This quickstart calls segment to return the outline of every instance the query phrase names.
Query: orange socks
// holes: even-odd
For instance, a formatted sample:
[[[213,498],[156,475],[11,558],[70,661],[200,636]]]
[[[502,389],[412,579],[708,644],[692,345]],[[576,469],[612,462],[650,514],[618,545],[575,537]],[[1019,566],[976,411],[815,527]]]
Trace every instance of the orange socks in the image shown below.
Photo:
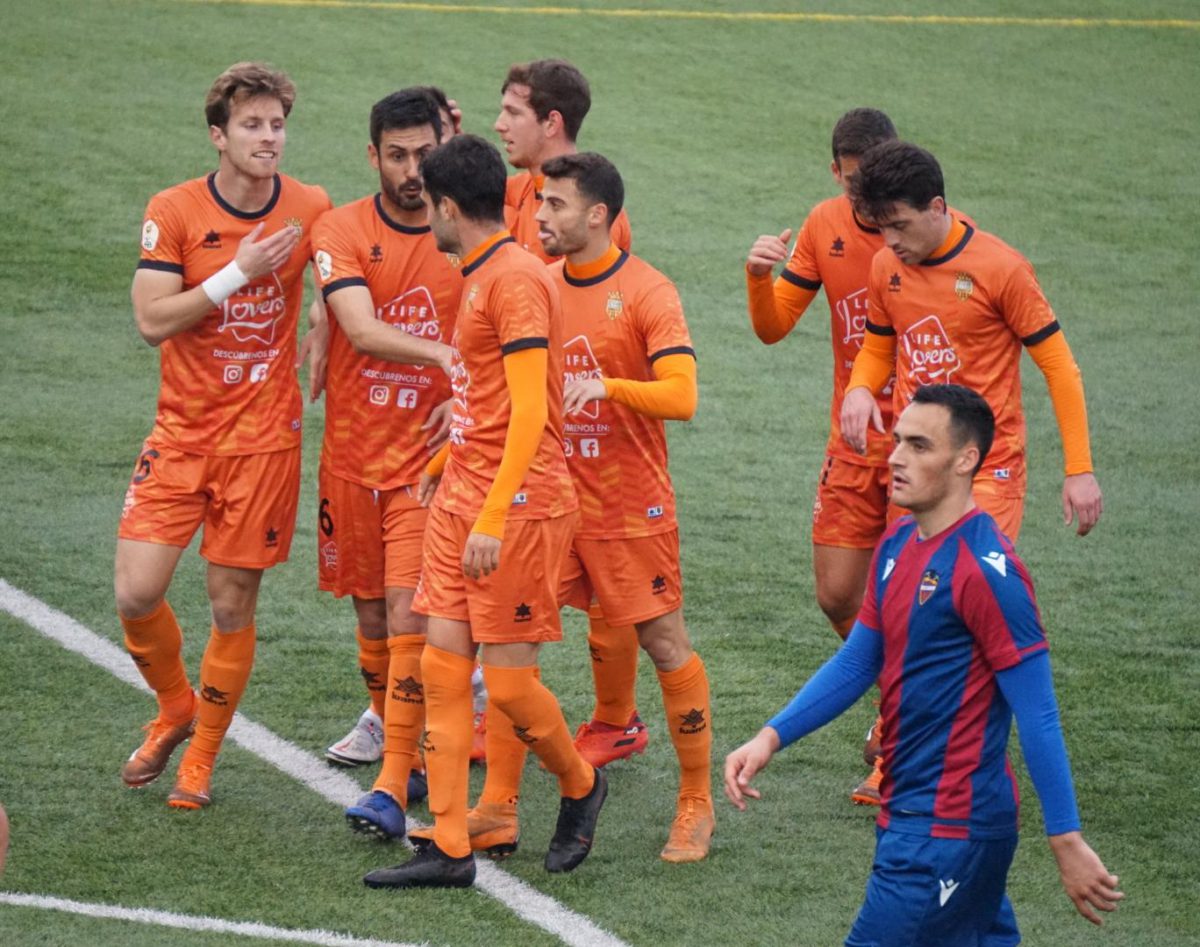
[[[356,634],[360,671],[366,685],[374,712],[382,719],[384,715],[388,684],[387,678],[390,664],[389,642],[388,638],[373,639],[365,637],[360,627],[356,627]]]
[[[636,711],[636,684],[638,656],[640,649],[636,630],[631,626],[613,628],[608,625],[598,604],[594,604],[588,609],[589,625],[588,642],[591,656],[596,701],[593,720],[624,728]]]
[[[662,690],[666,717],[681,769],[680,797],[711,799],[710,777],[711,761],[711,712],[708,681],[704,664],[694,651],[690,658],[679,668],[669,672],[657,671]]]
[[[489,695],[487,706],[487,730],[485,736],[486,758],[486,769],[485,782],[479,799],[479,803],[516,804],[519,798],[524,767],[528,752],[525,744],[516,737],[514,726],[511,720],[494,702]],[[540,681],[540,669],[534,666],[534,678]]]
[[[425,717],[425,701],[421,670],[421,660],[426,640],[424,635],[406,634],[389,637],[386,641],[389,657],[387,672],[383,759],[381,770],[372,788],[389,792],[406,810],[408,805],[407,792],[408,777],[417,757],[417,747]]]
[[[580,799],[591,791],[594,781],[593,768],[577,753],[556,697],[539,681],[536,666],[513,668],[484,664],[483,668],[490,699],[510,720],[516,737],[538,755],[549,771],[558,777],[561,795]],[[493,727],[489,717],[489,733]]]
[[[473,736],[473,721],[471,676],[475,661],[426,644],[420,662],[426,700],[425,762],[429,781],[428,808],[435,818],[434,839],[439,849],[451,857],[464,857],[470,853],[467,819],[469,780],[469,757]]]
[[[161,717],[171,723],[183,723],[194,714],[194,699],[181,656],[182,642],[181,632],[173,611],[165,600],[150,614],[137,620],[119,616],[125,632],[125,646],[146,682],[156,693]]]
[[[256,634],[255,625],[251,625],[229,634],[220,632],[214,627],[202,660],[200,673],[201,687],[195,733],[185,753],[184,761],[204,763],[212,766],[248,682],[254,661]]]

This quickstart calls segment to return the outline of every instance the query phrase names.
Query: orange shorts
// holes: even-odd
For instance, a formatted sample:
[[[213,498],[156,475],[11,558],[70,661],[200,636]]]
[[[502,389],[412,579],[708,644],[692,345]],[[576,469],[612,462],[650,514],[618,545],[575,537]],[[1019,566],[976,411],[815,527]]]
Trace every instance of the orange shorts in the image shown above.
[[[202,523],[204,527],[200,553],[207,561],[218,565],[251,569],[267,568],[287,559],[294,530],[300,484],[300,448],[255,455],[217,456],[189,454],[150,439],[144,443],[127,490],[118,531],[119,538],[186,547]]]
[[[506,526],[498,570],[476,581],[462,574],[461,558],[474,520],[434,508],[430,512],[423,550],[422,570],[411,610],[419,614],[469,622],[473,640],[479,643],[545,642],[561,640],[562,634],[557,596],[558,582],[579,519],[576,513],[557,518],[534,520],[510,520]]]
[[[594,598],[599,602],[607,623],[612,626],[624,626],[646,621],[670,613],[683,605],[678,529],[649,536],[624,539],[593,539],[575,538],[559,582],[559,603],[586,611]]]
[[[420,575],[423,539],[429,511],[420,506],[411,487],[407,486],[386,490],[375,490],[330,474],[322,467],[319,474],[318,531],[317,535],[319,587],[339,597],[350,595],[364,599],[383,599],[386,588],[415,588]]]
[[[1015,545],[1023,522],[1024,497],[1019,495],[1008,495],[1009,488],[1001,487],[988,479],[976,479],[973,484],[972,492],[975,503],[992,517],[1003,534]],[[889,506],[888,523],[906,514],[908,510],[893,504]]]
[[[872,549],[886,528],[890,472],[888,468],[855,464],[827,454],[820,476],[813,508],[812,540],[814,544],[857,549]]]

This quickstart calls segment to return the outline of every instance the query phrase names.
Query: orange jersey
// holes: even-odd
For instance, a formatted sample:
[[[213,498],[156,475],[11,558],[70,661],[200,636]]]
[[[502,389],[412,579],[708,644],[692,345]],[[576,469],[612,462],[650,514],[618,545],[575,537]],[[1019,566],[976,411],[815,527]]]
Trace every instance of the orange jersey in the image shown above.
[[[510,521],[560,517],[579,508],[562,450],[562,313],[558,293],[543,263],[520,248],[506,231],[501,231],[466,258],[462,267],[463,293],[453,333],[452,383],[454,407],[449,457],[433,504],[459,516],[475,518],[480,511],[503,458],[510,408],[503,356],[528,348],[543,347],[548,349],[547,418],[533,462],[507,516]]]
[[[989,477],[1016,496],[1025,492],[1025,427],[1021,398],[1020,365],[1021,345],[1034,345],[1060,330],[1057,320],[1038,283],[1031,264],[1021,254],[996,237],[966,224],[961,238],[950,249],[915,266],[904,265],[890,250],[881,250],[873,260],[869,285],[868,331],[897,337],[895,409],[900,412],[920,385],[953,382],[976,390],[989,402],[996,419],[995,441],[978,478]]]
[[[790,259],[779,278],[804,289],[817,290],[823,286],[830,308],[833,357],[833,388],[830,409],[831,429],[826,452],[848,462],[861,465],[885,466],[891,449],[890,433],[883,435],[869,428],[867,455],[858,455],[842,438],[840,427],[841,406],[855,358],[863,343],[867,313],[867,280],[873,257],[884,245],[880,232],[858,221],[845,194],[824,201],[813,208],[802,226]],[[877,397],[885,429],[890,432],[892,421],[892,380]]]
[[[505,201],[505,222],[514,239],[525,249],[547,264],[562,258],[549,256],[544,252],[539,236],[539,225],[535,217],[542,204],[541,186],[544,179],[540,175],[536,178],[527,170],[507,178]],[[611,238],[622,250],[629,251],[632,242],[631,229],[626,212],[623,208],[611,227]]]
[[[653,362],[664,355],[695,354],[678,293],[670,279],[637,257],[623,252],[600,273],[576,279],[561,262],[550,268],[562,299],[564,318],[564,382],[601,377],[654,381]],[[677,528],[674,492],[667,468],[668,455],[664,421],[637,413],[625,405],[606,399],[591,402],[564,421],[568,463],[580,500],[582,520],[577,536],[590,539],[633,538],[669,531]]]
[[[373,489],[387,490],[417,482],[428,458],[425,445],[430,432],[420,430],[435,407],[450,397],[449,381],[440,367],[406,365],[358,354],[340,326],[332,306],[328,306],[330,332],[322,468],[342,478]],[[449,343],[463,279],[446,254],[438,251],[430,227],[407,227],[388,218],[377,193],[322,215],[313,232],[313,249],[318,281],[326,299],[347,286],[366,286],[371,295],[377,318],[405,333]]]
[[[199,455],[244,455],[270,452],[295,447],[300,439],[302,405],[295,364],[297,323],[303,295],[303,271],[309,260],[312,224],[332,205],[323,188],[306,185],[284,175],[276,175],[273,196],[262,211],[244,214],[226,203],[216,190],[214,173],[157,193],[148,204],[142,229],[140,268],[181,274],[186,292],[232,262],[241,240],[261,222],[266,237],[289,225],[300,228],[303,236],[282,268],[243,286],[192,327],[164,341],[160,348],[160,389],[154,437],[181,450]]]

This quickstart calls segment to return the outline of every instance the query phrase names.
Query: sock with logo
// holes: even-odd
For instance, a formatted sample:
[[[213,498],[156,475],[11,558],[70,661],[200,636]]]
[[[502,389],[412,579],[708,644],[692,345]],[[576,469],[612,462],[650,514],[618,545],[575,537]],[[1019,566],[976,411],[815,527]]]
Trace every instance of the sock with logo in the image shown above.
[[[711,745],[712,741],[709,687],[705,666],[698,655],[694,652],[681,667],[671,671],[657,671],[663,694],[664,708],[671,736],[680,764],[680,796],[710,799]]]
[[[485,664],[484,673],[491,701],[510,719],[516,736],[539,757],[547,769],[558,778],[562,795],[572,798],[581,798],[591,791],[594,781],[593,769],[576,750],[557,699],[539,680],[534,666],[511,668]]]
[[[159,707],[159,714],[166,721],[174,724],[188,721],[194,714],[195,700],[182,659],[182,635],[174,612],[164,599],[154,611],[142,618],[132,619],[119,616],[125,633],[125,646],[146,682],[155,692]]]
[[[255,624],[225,634],[212,627],[210,639],[201,663],[200,676],[201,687],[196,729],[184,758],[190,761],[202,761],[210,765],[214,761],[246,687],[254,663],[256,636]]]
[[[421,673],[421,658],[426,639],[424,635],[405,634],[391,636],[386,640],[390,659],[387,671],[386,700],[384,719],[384,743],[381,769],[372,789],[388,792],[403,808],[408,809],[407,784],[410,772],[417,761],[418,742],[424,725],[425,701]]]
[[[636,631],[632,626],[612,627],[608,625],[598,604],[594,603],[588,610],[589,626],[588,639],[596,699],[593,720],[622,728],[626,727],[636,712],[636,689],[637,665],[640,649]]]
[[[527,746],[517,738],[512,720],[489,698],[487,705],[487,730],[485,735],[486,753],[486,773],[484,786],[479,799],[480,803],[514,804],[518,801],[527,753]],[[540,681],[540,668],[534,667],[534,677]]]
[[[356,629],[360,672],[366,685],[373,710],[381,719],[384,717],[388,685],[387,679],[390,662],[389,639],[385,637],[377,639],[366,637],[359,625]]]
[[[473,735],[472,691],[470,680],[474,660],[426,644],[421,659],[421,671],[425,689],[426,715],[425,763],[429,782],[428,806],[435,819],[434,840],[440,850],[452,858],[466,857],[471,851],[467,826],[469,779],[469,758]]]

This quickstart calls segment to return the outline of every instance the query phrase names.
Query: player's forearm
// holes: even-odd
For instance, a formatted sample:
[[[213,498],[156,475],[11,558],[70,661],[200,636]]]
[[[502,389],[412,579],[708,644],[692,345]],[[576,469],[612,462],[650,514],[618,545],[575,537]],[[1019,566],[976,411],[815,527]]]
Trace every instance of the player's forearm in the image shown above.
[[[655,381],[639,381],[617,378],[603,378],[607,399],[628,407],[640,414],[650,417],[669,420],[690,420],[695,412],[698,400],[698,391],[695,359],[690,354],[665,355],[655,360],[653,370],[656,377]]]
[[[996,673],[996,679],[1002,693],[1013,709],[1023,754],[1042,807],[1047,835],[1054,836],[1079,830],[1080,823],[1052,680],[1048,653],[1043,651],[1028,658],[1020,664]]]
[[[768,722],[767,726],[778,734],[781,749],[831,721],[853,705],[870,687],[878,677],[883,665],[882,635],[857,621],[844,644],[809,680],[786,707]]]
[[[190,329],[199,323],[214,310],[214,305],[200,285],[178,293],[151,299],[141,298],[136,289],[133,295],[134,318],[139,332],[145,341],[152,346],[157,346],[168,339]]]
[[[472,530],[503,540],[505,522],[514,497],[523,482],[534,459],[546,424],[548,413],[546,394],[547,352],[546,348],[531,348],[512,353],[504,357],[504,368],[510,400],[510,414],[503,455],[494,479]]]
[[[1067,477],[1093,471],[1086,405],[1081,373],[1061,330],[1027,350],[1044,375],[1062,440],[1064,457],[1064,472]]]
[[[816,291],[794,286],[781,277],[773,282],[770,273],[756,275],[747,270],[746,274],[748,305],[752,326],[756,334],[764,344],[772,345],[788,335],[816,295]]]
[[[330,294],[326,300],[356,353],[396,363],[418,365],[447,365],[449,361],[449,347],[440,342],[418,337],[386,323],[376,317],[369,291],[365,286],[348,286]]]
[[[865,387],[877,395],[885,386],[895,371],[896,349],[896,340],[894,335],[866,331],[863,346],[855,359],[851,375],[846,387],[847,391],[859,387]]]

